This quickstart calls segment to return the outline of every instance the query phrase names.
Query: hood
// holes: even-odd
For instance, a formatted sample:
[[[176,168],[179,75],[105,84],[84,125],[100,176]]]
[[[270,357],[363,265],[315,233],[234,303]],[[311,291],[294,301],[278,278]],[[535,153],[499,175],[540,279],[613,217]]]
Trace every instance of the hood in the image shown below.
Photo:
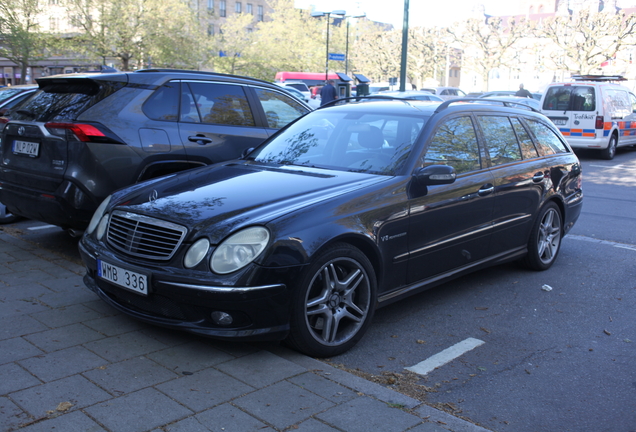
[[[240,162],[196,169],[139,187],[125,189],[114,196],[115,208],[146,215],[184,225],[192,232],[205,231],[213,242],[218,241],[236,229],[244,225],[265,224],[272,220],[297,210],[372,184],[385,181],[391,177],[351,172],[332,171],[305,167],[291,166],[278,167],[261,165],[249,162]]]

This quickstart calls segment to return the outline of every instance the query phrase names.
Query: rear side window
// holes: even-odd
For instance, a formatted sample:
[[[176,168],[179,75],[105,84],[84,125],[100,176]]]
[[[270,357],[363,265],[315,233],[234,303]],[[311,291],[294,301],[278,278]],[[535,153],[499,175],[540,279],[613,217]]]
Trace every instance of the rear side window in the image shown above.
[[[180,86],[179,82],[169,82],[158,89],[150,96],[144,104],[142,109],[147,116],[153,120],[166,121],[171,121],[175,122],[178,120],[179,110],[179,92]]]
[[[98,82],[90,79],[70,80],[63,82],[49,82],[41,83],[42,90],[20,107],[20,112],[12,112],[12,119],[45,122],[51,121],[74,120],[87,109],[124,87],[126,83],[118,82],[102,81]]]
[[[549,155],[559,153],[564,153],[568,152],[567,148],[563,142],[559,138],[548,126],[536,120],[526,119],[527,123],[535,137],[538,145],[544,155]]]
[[[522,153],[524,159],[529,159],[533,158],[538,157],[538,153],[531,138],[526,130],[523,126],[519,119],[515,118],[511,118],[512,123],[518,139]]]
[[[596,111],[596,101],[594,87],[588,86],[554,86],[548,88],[543,104],[543,110],[564,111]]]
[[[422,166],[435,165],[448,165],[453,166],[458,174],[470,171],[477,170],[481,168],[477,138],[471,118],[466,116],[454,118],[446,121],[439,127],[429,145],[424,158]]]
[[[511,123],[507,116],[478,116],[477,118],[483,132],[492,165],[494,166],[521,160],[522,159],[520,147]]]

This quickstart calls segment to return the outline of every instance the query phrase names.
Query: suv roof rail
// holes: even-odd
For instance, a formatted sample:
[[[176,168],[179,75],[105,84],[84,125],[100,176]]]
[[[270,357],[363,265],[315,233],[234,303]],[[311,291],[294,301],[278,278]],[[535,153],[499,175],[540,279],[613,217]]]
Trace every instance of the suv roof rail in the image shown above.
[[[436,114],[448,108],[448,106],[454,103],[476,102],[484,104],[491,104],[491,102],[495,102],[500,103],[505,107],[514,107],[515,105],[534,112],[540,113],[540,111],[533,107],[529,105],[519,102],[500,100],[496,98],[457,98],[448,100],[440,104],[435,111]]]
[[[186,73],[208,75],[213,76],[228,77],[242,79],[247,79],[264,83],[271,84],[271,82],[263,80],[256,78],[246,76],[236,75],[221,73],[206,71],[194,70],[181,69],[161,68],[153,68],[151,69],[140,69],[133,72],[136,73],[153,73],[157,72],[180,73]]]
[[[576,74],[572,74],[571,77],[574,81],[596,81],[600,82],[619,81],[625,81],[628,80],[621,75],[594,75],[590,74],[586,75]]]

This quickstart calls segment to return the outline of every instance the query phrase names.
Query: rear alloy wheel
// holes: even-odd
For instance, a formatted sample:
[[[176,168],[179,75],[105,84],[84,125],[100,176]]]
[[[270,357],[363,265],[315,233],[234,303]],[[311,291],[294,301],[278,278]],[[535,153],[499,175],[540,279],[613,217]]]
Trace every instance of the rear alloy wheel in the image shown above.
[[[528,246],[528,253],[524,260],[524,264],[528,267],[535,270],[546,270],[551,267],[555,260],[560,249],[562,234],[562,225],[561,214],[556,204],[552,202],[544,206],[539,215],[531,233]]]
[[[304,273],[294,295],[290,334],[287,341],[292,347],[308,355],[318,357],[330,357],[345,352],[356,344],[362,337],[371,321],[374,312],[376,299],[376,283],[373,268],[367,257],[358,249],[347,244],[337,244],[320,254]]]
[[[601,157],[604,159],[608,160],[612,160],[614,157],[616,153],[617,144],[617,140],[616,135],[612,135],[608,144],[608,148],[601,150]]]

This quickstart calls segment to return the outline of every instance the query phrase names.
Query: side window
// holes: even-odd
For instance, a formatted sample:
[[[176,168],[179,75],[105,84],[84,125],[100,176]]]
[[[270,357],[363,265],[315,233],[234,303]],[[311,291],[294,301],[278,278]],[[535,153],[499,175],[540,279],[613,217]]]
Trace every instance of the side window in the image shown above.
[[[307,112],[306,108],[293,98],[274,91],[255,87],[255,91],[267,118],[269,128],[278,129],[284,127],[289,123]]]
[[[526,130],[523,126],[519,119],[515,118],[511,118],[511,120],[519,142],[523,158],[528,159],[538,157],[538,153],[531,138]]]
[[[527,123],[535,137],[543,155],[548,155],[568,152],[567,148],[558,136],[546,125],[536,120],[527,119]]]
[[[193,108],[199,111],[203,123],[239,126],[255,126],[254,118],[248,103],[244,88],[240,86],[214,83],[191,82],[186,85],[188,85],[194,98]]]
[[[471,117],[461,117],[453,118],[444,122],[437,130],[429,145],[423,160],[423,166],[436,164],[449,165],[454,167],[458,174],[461,173],[479,169],[481,168],[478,143]]]
[[[629,95],[630,99],[632,113],[636,113],[636,97],[634,94],[630,93]]]
[[[178,120],[179,100],[179,96],[180,82],[170,82],[157,89],[147,100],[143,106],[143,111],[150,119],[161,121],[170,121],[175,122]]]
[[[507,116],[478,116],[477,118],[483,132],[492,165],[494,166],[521,160],[521,150],[511,123]]]

